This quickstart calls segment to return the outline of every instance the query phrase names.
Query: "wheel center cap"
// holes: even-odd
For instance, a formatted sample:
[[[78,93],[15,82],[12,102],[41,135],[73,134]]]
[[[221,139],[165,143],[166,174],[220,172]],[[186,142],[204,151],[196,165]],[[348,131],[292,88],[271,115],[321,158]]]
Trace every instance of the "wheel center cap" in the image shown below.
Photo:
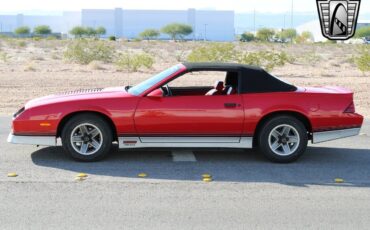
[[[84,142],[89,142],[90,140],[91,139],[87,136],[84,136],[83,139]]]
[[[285,144],[289,141],[289,138],[285,136],[280,136],[279,138],[279,142]]]

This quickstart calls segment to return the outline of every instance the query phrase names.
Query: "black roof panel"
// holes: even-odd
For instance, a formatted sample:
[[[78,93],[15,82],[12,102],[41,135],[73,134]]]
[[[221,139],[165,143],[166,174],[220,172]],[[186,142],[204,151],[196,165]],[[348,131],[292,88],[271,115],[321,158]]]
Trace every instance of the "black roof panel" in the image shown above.
[[[265,92],[278,92],[295,91],[297,88],[273,76],[260,67],[246,65],[234,63],[224,63],[206,62],[201,63],[182,63],[187,69],[187,71],[241,71],[241,82],[239,83],[240,87],[240,92],[254,92],[258,93]]]
[[[251,66],[242,64],[234,63],[228,63],[208,62],[186,62],[182,64],[190,71],[194,71],[199,70],[199,71],[210,70],[226,70],[224,71],[231,70],[242,70],[242,69],[259,71],[263,71],[263,69],[259,67],[255,66]]]

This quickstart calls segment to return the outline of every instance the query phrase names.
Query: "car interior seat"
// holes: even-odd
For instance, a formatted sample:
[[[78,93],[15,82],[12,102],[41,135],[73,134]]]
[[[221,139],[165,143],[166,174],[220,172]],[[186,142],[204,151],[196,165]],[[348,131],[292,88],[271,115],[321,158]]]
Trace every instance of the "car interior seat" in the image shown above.
[[[228,95],[235,94],[237,92],[238,84],[238,72],[227,72],[225,80],[225,88],[223,90],[223,95]]]
[[[216,81],[213,89],[209,90],[205,95],[209,96],[212,95],[222,95],[224,88],[224,82],[222,81]]]

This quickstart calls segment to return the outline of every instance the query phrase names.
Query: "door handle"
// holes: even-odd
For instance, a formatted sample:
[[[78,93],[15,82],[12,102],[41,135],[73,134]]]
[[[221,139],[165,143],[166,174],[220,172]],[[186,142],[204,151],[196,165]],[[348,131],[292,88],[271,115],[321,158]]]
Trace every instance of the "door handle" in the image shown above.
[[[233,108],[237,106],[237,104],[235,103],[226,103],[223,105],[227,108]]]

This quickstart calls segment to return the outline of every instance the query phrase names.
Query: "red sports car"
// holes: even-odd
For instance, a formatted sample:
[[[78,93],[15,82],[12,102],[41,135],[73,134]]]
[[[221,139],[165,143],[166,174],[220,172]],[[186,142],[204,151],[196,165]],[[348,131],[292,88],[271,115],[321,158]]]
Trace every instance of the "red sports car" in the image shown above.
[[[310,88],[296,87],[279,79],[260,68],[237,64],[201,63],[183,63],[172,67],[135,86],[118,87],[71,91],[31,100],[24,107],[14,114],[11,133],[7,141],[13,143],[52,146],[61,144],[72,157],[84,161],[92,161],[100,159],[109,154],[113,142],[118,142],[119,148],[186,147],[251,148],[256,146],[269,159],[276,162],[292,162],[304,153],[308,140],[317,143],[355,135],[359,133],[364,118],[355,112],[352,92],[342,88],[334,87]],[[171,83],[179,78],[185,81],[193,72],[209,72],[222,76],[215,85],[171,87]]]

